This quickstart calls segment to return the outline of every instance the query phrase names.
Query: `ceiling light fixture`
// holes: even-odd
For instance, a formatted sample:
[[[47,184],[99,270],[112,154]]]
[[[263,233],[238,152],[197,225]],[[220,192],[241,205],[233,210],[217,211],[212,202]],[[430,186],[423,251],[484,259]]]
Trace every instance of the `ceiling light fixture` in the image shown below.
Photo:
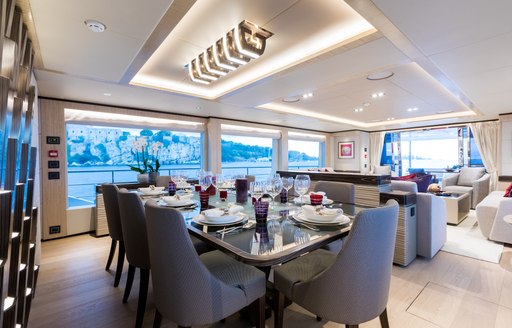
[[[241,66],[246,64],[262,55],[266,46],[266,40],[274,34],[252,23],[244,20],[234,28],[208,48],[189,62],[188,67],[190,79],[194,82],[205,84],[209,84]]]
[[[378,93],[373,93],[372,96],[372,98],[380,98],[384,96],[386,94],[383,92],[376,92]]]
[[[106,29],[106,25],[96,20],[87,19],[89,20],[85,20],[84,23],[91,31],[98,33],[104,32]]]
[[[282,99],[282,102],[288,103],[292,103],[300,101],[300,98],[298,97],[286,97]]]
[[[396,119],[394,117],[391,117],[387,118],[387,121],[390,121]]]
[[[304,93],[302,97],[305,99],[307,99],[313,97],[313,93],[306,93],[305,95]]]
[[[389,71],[383,71],[375,73],[374,73],[367,76],[367,80],[373,81],[377,80],[381,80],[389,78],[393,76],[394,74],[393,72]]]
[[[407,111],[409,112],[416,111],[419,109],[416,107],[412,107],[414,108],[408,108]]]
[[[355,107],[354,112],[362,112],[363,110],[363,108],[361,107],[360,108],[356,108]]]

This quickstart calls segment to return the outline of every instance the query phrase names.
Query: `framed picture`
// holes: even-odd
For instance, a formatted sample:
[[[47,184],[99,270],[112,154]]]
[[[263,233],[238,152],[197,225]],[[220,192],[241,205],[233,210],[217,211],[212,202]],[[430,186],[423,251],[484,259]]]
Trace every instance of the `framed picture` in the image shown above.
[[[338,145],[338,158],[341,159],[350,159],[354,158],[354,141],[350,141],[346,142],[339,142]]]

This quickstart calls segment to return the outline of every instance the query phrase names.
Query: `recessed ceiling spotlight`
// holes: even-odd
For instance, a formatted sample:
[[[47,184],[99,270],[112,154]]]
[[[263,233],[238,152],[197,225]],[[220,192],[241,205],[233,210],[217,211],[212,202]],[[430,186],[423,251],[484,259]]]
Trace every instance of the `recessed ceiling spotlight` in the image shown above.
[[[393,76],[394,74],[393,72],[389,71],[381,71],[383,72],[379,72],[371,74],[367,76],[367,79],[372,81],[377,80],[381,80],[389,78]]]
[[[383,92],[376,92],[378,93],[373,93],[372,96],[372,98],[380,98],[384,96],[386,94]]]
[[[105,96],[112,96],[112,94],[110,93],[106,93],[108,92],[102,94]]]
[[[98,33],[104,32],[106,29],[106,25],[101,22],[94,20],[92,20],[88,19],[90,20],[85,20],[84,23],[91,31]]]
[[[294,103],[299,101],[301,99],[298,97],[286,97],[282,99],[282,102],[289,103]]]
[[[416,107],[412,107],[414,108],[408,108],[407,111],[409,112],[416,111],[419,109]]]
[[[362,112],[363,110],[363,108],[361,107],[357,108],[356,109],[355,107],[354,112]]]
[[[394,117],[391,117],[387,118],[387,121],[390,121],[396,119]]]
[[[367,107],[371,105],[371,103],[369,102],[364,102],[363,105],[365,107]]]
[[[311,98],[313,95],[313,93],[306,93],[305,95],[304,93],[302,97],[305,99]]]

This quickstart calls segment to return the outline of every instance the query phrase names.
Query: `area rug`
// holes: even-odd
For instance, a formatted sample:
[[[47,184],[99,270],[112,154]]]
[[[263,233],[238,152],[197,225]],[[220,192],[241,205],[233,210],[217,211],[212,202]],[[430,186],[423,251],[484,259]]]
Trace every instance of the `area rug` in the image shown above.
[[[456,226],[448,225],[447,230],[447,241],[441,249],[443,251],[494,263],[499,263],[504,246],[501,244],[489,240],[482,235],[479,229],[475,211],[471,210],[467,218],[458,225]]]

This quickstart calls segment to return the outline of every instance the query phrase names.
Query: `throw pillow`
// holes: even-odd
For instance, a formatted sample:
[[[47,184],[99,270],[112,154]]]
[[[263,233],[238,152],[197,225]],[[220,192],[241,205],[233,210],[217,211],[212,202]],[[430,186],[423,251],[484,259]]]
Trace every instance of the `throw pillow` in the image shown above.
[[[505,192],[504,198],[505,197],[512,197],[512,182],[507,188]]]
[[[414,178],[416,178],[416,174],[412,173],[414,174],[411,174],[403,176],[398,177],[400,181],[401,180],[410,180]]]
[[[482,177],[485,173],[485,168],[475,167],[463,167],[460,171],[459,177],[458,180],[457,185],[462,186],[467,186],[471,187],[473,182],[477,180]]]
[[[410,181],[416,182],[418,190],[418,192],[427,192],[428,188],[432,181],[432,175],[428,174],[423,176],[414,178],[409,180]]]

